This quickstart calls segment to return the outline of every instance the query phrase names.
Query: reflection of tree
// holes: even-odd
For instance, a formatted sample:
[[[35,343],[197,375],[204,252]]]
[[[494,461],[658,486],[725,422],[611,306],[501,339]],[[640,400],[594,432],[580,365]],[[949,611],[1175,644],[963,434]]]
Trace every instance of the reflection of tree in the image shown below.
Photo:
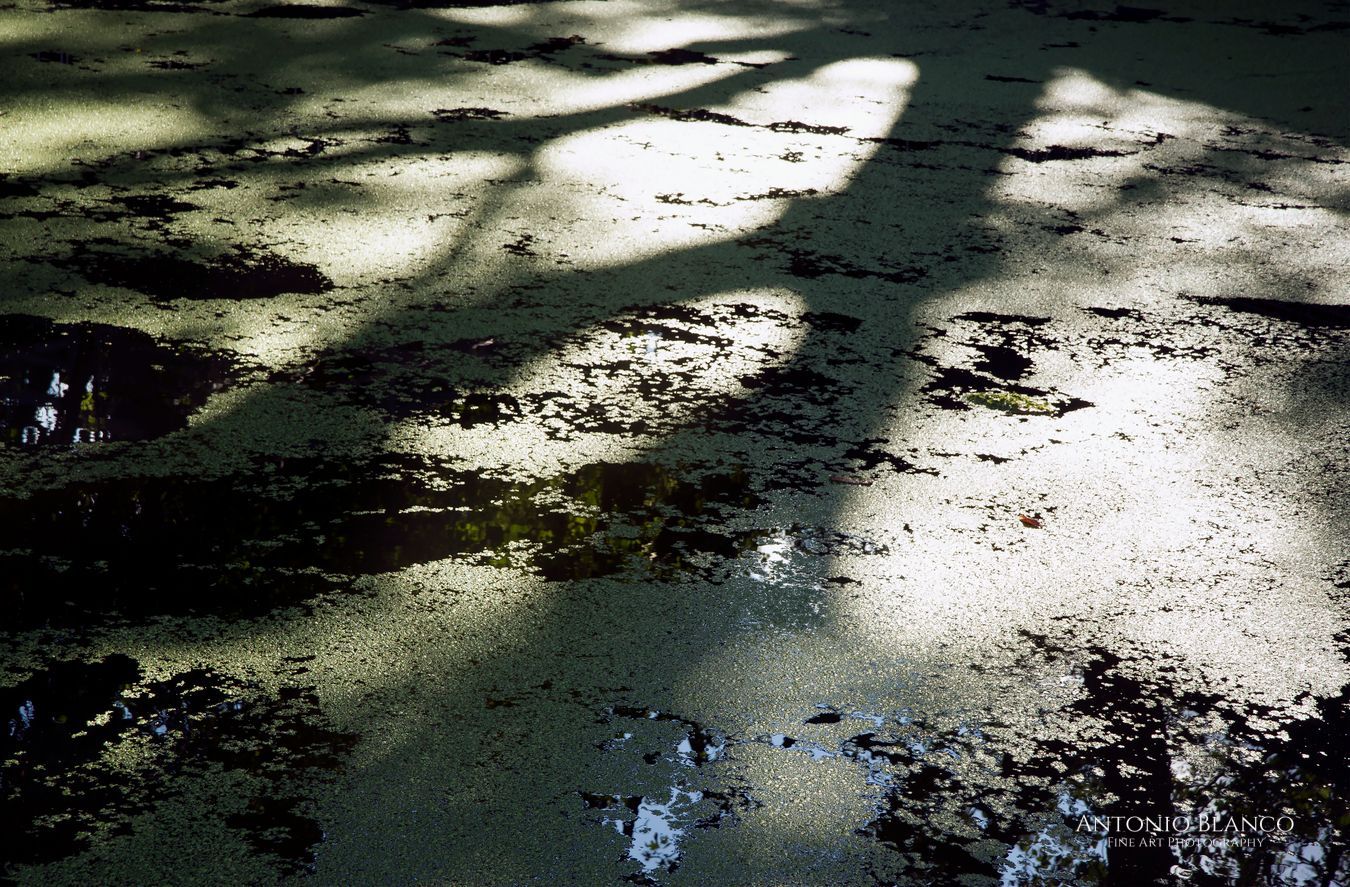
[[[230,375],[230,361],[223,356],[202,353],[199,349],[166,347],[140,331],[102,324],[57,325],[38,317],[9,315],[0,338],[0,429],[8,443],[26,447],[39,446],[58,447],[112,440],[125,441],[157,437],[185,427],[188,415],[224,384]]]

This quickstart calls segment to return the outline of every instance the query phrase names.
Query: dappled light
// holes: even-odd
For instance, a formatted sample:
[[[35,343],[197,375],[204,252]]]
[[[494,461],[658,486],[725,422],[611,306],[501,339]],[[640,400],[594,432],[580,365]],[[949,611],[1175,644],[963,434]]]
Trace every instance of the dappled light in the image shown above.
[[[0,773],[0,879],[24,883],[270,883],[1006,885],[1329,885],[1346,881],[1347,470],[1350,309],[1344,283],[1349,116],[1324,82],[1343,60],[1344,14],[1315,0],[1240,15],[1186,1],[1160,9],[1056,0],[975,6],[836,2],[342,0],[18,0],[0,37],[15,70],[0,89],[0,520],[3,524]]]

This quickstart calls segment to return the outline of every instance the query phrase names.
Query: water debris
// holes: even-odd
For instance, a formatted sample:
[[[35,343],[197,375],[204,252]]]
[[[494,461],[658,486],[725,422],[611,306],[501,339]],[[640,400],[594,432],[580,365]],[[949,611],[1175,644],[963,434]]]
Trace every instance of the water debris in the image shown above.
[[[188,416],[215,392],[227,386],[237,372],[232,354],[212,353],[189,346],[164,343],[136,329],[93,323],[64,324],[29,315],[0,316],[0,441],[18,447],[51,447],[152,439],[186,427]]]
[[[1055,412],[1055,408],[1046,401],[1023,394],[1009,391],[975,391],[964,395],[967,401],[973,404],[1002,412],[1014,414],[1046,414]]]

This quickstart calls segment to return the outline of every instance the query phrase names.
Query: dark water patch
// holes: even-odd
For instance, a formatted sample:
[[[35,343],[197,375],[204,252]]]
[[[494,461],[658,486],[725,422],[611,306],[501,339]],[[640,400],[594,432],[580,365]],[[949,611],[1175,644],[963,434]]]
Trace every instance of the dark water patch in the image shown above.
[[[833,312],[808,312],[801,315],[801,320],[817,330],[832,332],[849,333],[855,332],[862,325],[862,319],[849,315]]]
[[[36,196],[40,193],[39,188],[35,183],[13,179],[10,174],[0,172],[0,199],[5,199]]]
[[[1085,147],[1072,147],[1060,145],[1052,145],[1041,149],[1009,148],[996,148],[1002,153],[1033,163],[1040,163],[1052,161],[1068,161],[1102,157],[1117,157],[1128,156],[1137,152]]]
[[[843,135],[849,132],[849,127],[810,124],[793,120],[772,122],[763,127],[775,132],[805,133],[819,135]]]
[[[683,48],[672,48],[647,53],[648,57],[658,64],[675,66],[689,64],[719,64],[719,59],[700,52]]]
[[[1179,852],[1122,841],[1107,851],[1108,883],[1167,883],[1172,866],[1179,861],[1200,884],[1286,884],[1277,861],[1290,847],[1309,868],[1297,880],[1304,883],[1334,883],[1350,872],[1350,858],[1334,848],[1346,846],[1343,813],[1350,798],[1350,767],[1338,749],[1348,725],[1347,691],[1318,703],[1315,717],[1284,724],[1283,732],[1252,724],[1267,720],[1273,712],[1258,706],[1244,711],[1215,696],[1177,692],[1164,678],[1146,679],[1133,673],[1133,663],[1109,651],[1093,648],[1083,669],[1084,695],[1074,710],[1112,725],[1101,747],[1081,750],[1078,769],[1098,775],[1084,780],[1085,791],[1114,799],[1093,807],[1112,822],[1104,832],[1109,837],[1129,837],[1120,817],[1139,816],[1223,819],[1288,814],[1294,826],[1292,834],[1268,838],[1259,846],[1190,845]],[[1197,778],[1172,766],[1184,744],[1195,746],[1216,765],[1208,776]],[[1221,721],[1222,733],[1215,736],[1202,714]]]
[[[836,557],[850,555],[887,555],[891,549],[886,545],[858,535],[821,527],[801,526],[794,525],[787,531],[795,549],[810,555]]]
[[[1078,398],[1055,395],[1047,390],[1019,384],[1011,384],[989,376],[959,367],[941,367],[934,364],[934,376],[919,389],[926,394],[929,402],[948,410],[961,411],[971,409],[973,404],[1018,414],[1058,417],[1075,410],[1090,407],[1092,403]]]
[[[514,255],[525,257],[538,257],[538,254],[532,247],[535,241],[535,236],[531,234],[525,233],[519,236],[516,240],[510,243],[502,245],[503,250]]]
[[[836,399],[840,386],[836,380],[817,371],[802,367],[769,367],[755,374],[743,376],[739,381],[743,388],[759,393],[762,397],[791,399],[797,402],[819,403],[832,402]]]
[[[1256,314],[1261,316],[1289,322],[1301,326],[1345,329],[1350,327],[1350,305],[1310,303],[1248,297],[1185,297],[1198,304],[1221,306],[1237,312]]]
[[[609,810],[626,809],[633,813],[637,812],[643,799],[641,795],[629,796],[604,794],[582,791],[577,793],[581,798],[586,809],[601,810]],[[631,836],[631,822],[625,835]]]
[[[1080,688],[1061,709],[1070,726],[1060,733],[1027,739],[1020,726],[950,714],[932,716],[910,710],[879,716],[824,704],[802,718],[802,733],[745,738],[714,733],[715,762],[751,741],[793,754],[852,762],[875,807],[857,833],[895,852],[882,883],[986,883],[1111,885],[1250,885],[1341,884],[1350,876],[1346,811],[1350,797],[1350,766],[1341,747],[1350,724],[1350,686],[1313,704],[1311,717],[1292,716],[1209,693],[1179,690],[1172,681],[1179,664],[1164,656],[1119,653],[1023,632],[1041,666],[1052,663],[1068,672],[1060,683]],[[672,760],[666,750],[699,724],[641,705],[608,708],[603,724],[624,717],[623,732],[603,748],[643,753],[654,742],[637,725],[664,721],[673,726],[644,760],[649,764]],[[1142,822],[1190,822],[1189,842],[1145,841],[1153,832],[1135,829]],[[1290,830],[1246,828],[1247,841],[1225,840],[1219,824],[1266,821],[1283,815]],[[665,799],[596,795],[593,809],[637,811]]]
[[[1010,0],[1009,6],[1027,11],[1036,15],[1057,17],[1077,21],[1110,22],[1137,24],[1146,24],[1152,22],[1186,23],[1194,20],[1188,17],[1167,15],[1167,11],[1153,8],[1118,5],[1109,10],[1078,9],[1074,10],[1056,10],[1045,0]],[[1077,42],[1066,44],[1050,44],[1050,46],[1078,47]]]
[[[1086,230],[1083,226],[1075,224],[1061,224],[1059,225],[1052,225],[1042,226],[1043,230],[1063,236],[1082,232]]]
[[[1151,318],[1141,310],[1129,308],[1090,307],[1082,308],[1085,312],[1114,322],[1108,335],[1091,335],[1083,343],[1089,353],[1104,365],[1116,356],[1135,350],[1147,351],[1159,359],[1206,359],[1225,350],[1216,342],[1205,343],[1196,333],[1205,323],[1195,322],[1184,325],[1162,318]]]
[[[1143,314],[1136,309],[1126,308],[1117,308],[1097,307],[1089,306],[1082,310],[1100,317],[1111,319],[1118,319],[1127,318],[1131,320],[1143,320]]]
[[[188,62],[178,59],[160,59],[147,61],[148,67],[158,70],[198,70],[209,66],[207,62]]]
[[[298,384],[311,389],[332,393],[365,405],[377,407],[391,416],[403,416],[433,412],[448,414],[466,427],[486,421],[485,407],[488,394],[469,390],[455,382],[458,377],[475,374],[477,365],[498,366],[509,359],[514,350],[504,342],[488,339],[477,341],[466,340],[450,343],[416,341],[387,346],[355,347],[326,351],[303,367],[275,372],[269,381],[281,384]],[[504,410],[509,397],[502,395],[500,401]],[[467,412],[455,408],[466,404],[470,407]]]
[[[1152,163],[1144,163],[1143,168],[1149,171],[1164,176],[1205,177],[1213,176],[1220,178],[1224,178],[1226,174],[1214,165],[1202,163],[1166,166]]]
[[[9,728],[0,735],[0,821],[9,837],[0,853],[0,870],[13,865],[51,862],[78,853],[94,840],[129,831],[134,818],[175,793],[180,778],[207,778],[223,769],[249,778],[241,813],[226,814],[225,823],[237,830],[284,875],[312,871],[323,829],[308,814],[308,791],[338,770],[357,738],[330,730],[311,688],[289,686],[273,695],[251,682],[200,667],[160,680],[146,680],[136,660],[114,653],[98,662],[59,662],[13,686],[0,690],[0,708]],[[143,747],[130,757],[116,758],[118,748]]]
[[[892,471],[903,474],[926,474],[936,476],[938,473],[936,469],[920,467],[904,456],[883,448],[891,441],[877,438],[865,440],[851,446],[843,453],[843,458],[855,461],[857,470],[870,471],[884,465],[889,467]],[[916,449],[910,448],[910,454],[917,453]]]
[[[121,195],[111,199],[111,203],[122,206],[132,216],[161,224],[166,223],[178,214],[198,210],[199,206],[165,194]]]
[[[417,144],[413,138],[411,132],[411,128],[405,124],[395,124],[383,135],[375,138],[371,141],[382,144],[410,145]]]
[[[1345,855],[1350,767],[1340,749],[1350,719],[1349,686],[1333,697],[1317,700],[1313,717],[1293,720],[1261,705],[1242,705],[1213,694],[1179,691],[1168,677],[1176,668],[1166,657],[1143,660],[1096,647],[1073,653],[1042,636],[1024,634],[1050,661],[1074,661],[1082,683],[1082,695],[1068,709],[1087,721],[1106,725],[1105,733],[1075,741],[1046,740],[1020,767],[1005,762],[1004,771],[1056,782],[1055,773],[1068,773],[1067,789],[1075,802],[1060,805],[1065,827],[1092,839],[1116,839],[1105,850],[1105,871],[1089,864],[1088,884],[1168,884],[1176,876],[1201,885],[1339,883],[1350,873],[1350,856]],[[1222,823],[1287,815],[1290,832],[1243,830],[1219,837],[1262,839],[1239,842],[1205,841],[1203,821],[1222,834]],[[1171,848],[1165,832],[1159,845],[1147,842],[1127,822],[1131,816],[1191,823],[1181,837],[1194,839]],[[1081,816],[1098,817],[1084,830]],[[1281,865],[1281,860],[1299,860],[1298,866]]]
[[[129,254],[95,249],[80,244],[67,264],[92,283],[120,287],[143,293],[159,300],[189,299],[194,300],[218,299],[239,300],[268,298],[287,293],[318,294],[332,290],[333,282],[314,265],[300,262],[254,247],[236,245],[231,253],[209,261],[197,261],[166,253]]]
[[[200,13],[213,12],[202,6],[155,0],[48,0],[49,5],[56,9],[89,9],[128,12]],[[204,2],[218,2],[218,0],[204,0]]]
[[[748,127],[754,125],[734,116],[710,111],[706,109],[693,109],[683,110],[647,103],[633,103],[628,106],[634,110],[682,122],[708,122],[726,125]]]
[[[914,140],[891,137],[870,137],[861,140],[868,142],[883,144],[901,151],[927,151],[943,146],[945,142],[937,140]]]
[[[1072,20],[1104,21],[1132,23],[1146,23],[1160,20],[1175,22],[1186,22],[1192,19],[1168,17],[1165,10],[1124,5],[1117,5],[1112,11],[1078,10],[1062,14],[1064,18]]]
[[[927,275],[926,269],[915,266],[904,266],[882,260],[882,268],[863,267],[842,256],[825,254],[794,247],[784,243],[776,236],[744,238],[736,242],[741,246],[769,248],[786,256],[788,260],[786,271],[793,276],[804,279],[816,279],[828,276],[841,276],[853,279],[878,279],[893,283],[905,284],[917,282]]]
[[[1334,20],[1309,24],[1308,17],[1299,15],[1300,23],[1281,22],[1243,18],[1233,18],[1214,22],[1223,25],[1255,29],[1272,36],[1299,36],[1315,33],[1335,33],[1350,30],[1350,20]]]
[[[751,201],[777,199],[799,199],[814,196],[819,193],[816,189],[810,188],[797,190],[773,187],[759,194],[746,195],[735,198],[741,201]]]
[[[232,356],[163,343],[138,330],[95,323],[62,324],[30,315],[5,315],[0,321],[0,440],[17,447],[62,446],[100,442],[148,440],[186,427],[188,416],[213,393],[225,387],[238,372]]]
[[[22,498],[0,498],[0,521],[8,530],[1,554],[0,599],[18,624],[63,623],[116,614],[124,618],[186,612],[246,615],[305,601],[344,584],[344,577],[378,573],[454,556],[489,565],[532,566],[547,579],[559,580],[656,570],[671,577],[689,569],[715,569],[707,554],[732,554],[720,525],[733,509],[751,510],[761,503],[743,469],[700,470],[640,463],[596,463],[544,481],[514,483],[412,457],[389,457],[374,463],[356,465],[307,460],[269,463],[250,475],[208,480],[178,477],[130,477],[75,483]]]
[[[527,51],[538,54],[547,55],[568,50],[575,46],[587,43],[585,38],[579,35],[574,34],[566,37],[553,37],[531,45],[527,47]]]
[[[603,54],[596,57],[608,61],[675,66],[690,64],[720,64],[720,59],[700,52],[683,48],[674,48],[665,50],[648,52],[642,57],[613,54]]]
[[[1325,353],[1333,359],[1336,351],[1344,344],[1344,331],[1350,327],[1350,306],[1243,297],[1225,298],[1182,296],[1183,300],[1203,306],[1187,314],[1179,321],[1175,316],[1152,315],[1136,309],[1108,309],[1086,308],[1082,310],[1113,321],[1106,333],[1089,336],[1082,344],[1091,356],[1103,364],[1134,351],[1144,351],[1163,359],[1207,359],[1240,348],[1256,365],[1285,360],[1294,352]],[[1238,369],[1225,360],[1224,369],[1231,374]],[[1230,310],[1212,311],[1214,306]]]
[[[45,50],[30,54],[31,57],[40,62],[48,63],[69,64],[74,64],[80,60],[80,58],[64,51],[52,50]]]
[[[1016,325],[1030,327],[1039,327],[1048,324],[1052,318],[1035,316],[1007,314],[983,311],[969,311],[955,316],[953,320],[967,321],[983,325],[998,326],[1011,326]]]
[[[501,6],[536,5],[552,0],[365,0],[371,3],[403,10],[434,9],[474,9]]]
[[[440,122],[453,122],[469,120],[496,120],[508,115],[507,112],[481,107],[461,107],[448,109],[438,109],[431,112]]]
[[[360,17],[366,15],[364,11],[347,7],[319,5],[315,4],[280,4],[261,8],[245,15],[246,17],[261,18],[305,19],[310,20]]]
[[[983,407],[1017,415],[1058,417],[1075,410],[1092,406],[1092,402],[1024,384],[1020,381],[1032,372],[1035,364],[1034,356],[1038,351],[1058,349],[1061,344],[1043,328],[1050,318],[977,311],[957,315],[953,320],[978,326],[969,338],[957,341],[981,355],[968,367],[944,365],[938,358],[923,351],[922,346],[906,355],[933,368],[934,376],[920,388],[930,402],[943,408],[957,411]],[[945,341],[953,338],[947,330],[934,330],[928,337]]]
[[[218,188],[231,190],[239,186],[239,182],[235,180],[220,178],[209,178],[198,180],[187,186],[186,190],[194,191]]]
[[[531,54],[501,49],[493,49],[489,50],[472,50],[459,54],[459,57],[469,61],[497,65],[502,65],[531,58]]]
[[[1043,83],[1045,81],[1014,76],[1007,76],[987,74],[984,78],[986,81],[1006,83],[1037,84]]]
[[[1092,406],[1088,401],[1026,385],[1020,381],[1033,371],[1037,352],[1060,349],[1063,345],[1046,328],[1051,318],[980,311],[957,314],[952,321],[975,325],[975,330],[962,339],[956,339],[951,331],[935,329],[928,335],[929,339],[954,340],[980,355],[969,367],[947,366],[920,348],[905,354],[935,369],[935,376],[921,388],[930,401],[946,409],[962,410],[977,406],[1023,415],[1061,416],[1074,410]]]
[[[976,371],[988,374],[1007,381],[1016,381],[1028,374],[1035,363],[1020,350],[1003,345],[977,344],[973,346],[982,356],[973,366]]]

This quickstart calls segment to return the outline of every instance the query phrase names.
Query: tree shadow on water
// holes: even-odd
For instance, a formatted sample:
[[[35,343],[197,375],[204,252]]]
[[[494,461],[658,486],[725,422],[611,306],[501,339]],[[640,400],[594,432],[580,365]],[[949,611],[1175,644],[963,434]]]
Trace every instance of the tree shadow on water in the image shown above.
[[[504,774],[476,774],[452,820],[481,825],[466,803],[497,788],[509,799],[527,800],[532,764],[564,766],[548,732],[479,712],[512,707],[484,689],[501,682],[535,701],[515,702],[534,712],[572,706],[564,736],[586,735],[588,719],[622,720],[624,705],[687,737],[705,734],[639,695],[678,687],[704,652],[737,643],[741,603],[679,588],[692,573],[715,588],[774,543],[819,560],[805,569],[816,583],[829,580],[831,554],[856,553],[878,543],[845,534],[851,480],[877,471],[923,472],[896,433],[895,409],[922,387],[959,410],[966,393],[1008,392],[1061,409],[1081,404],[1015,381],[1025,373],[940,368],[935,372],[910,360],[925,303],[1007,274],[1005,237],[985,221],[1000,208],[990,188],[1007,175],[1003,163],[1068,164],[1122,150],[1027,144],[1023,132],[1041,113],[1037,96],[1059,67],[1037,36],[982,34],[1001,70],[986,70],[963,57],[915,55],[918,76],[889,132],[860,139],[806,120],[740,117],[720,112],[746,85],[735,77],[650,101],[546,122],[554,140],[642,113],[688,127],[781,135],[785,154],[792,138],[834,140],[866,158],[839,191],[805,196],[754,178],[755,194],[789,202],[773,223],[741,236],[583,273],[515,273],[481,304],[462,309],[477,324],[496,313],[504,331],[438,340],[426,331],[459,329],[458,308],[381,313],[346,342],[329,344],[302,374],[283,367],[278,384],[375,408],[394,422],[442,422],[511,436],[513,426],[546,411],[562,444],[579,428],[619,435],[647,454],[634,463],[593,462],[545,479],[482,477],[450,461],[386,455],[351,463],[339,457],[269,459],[251,476],[204,482],[79,481],[16,520],[27,548],[72,573],[53,582],[93,614],[71,616],[46,602],[29,613],[37,620],[98,622],[111,609],[135,619],[181,609],[251,614],[273,607],[275,586],[346,587],[352,579],[454,556],[489,565],[533,568],[546,579],[577,581],[550,597],[534,597],[530,626],[471,680],[438,687],[426,710],[475,712],[439,732],[475,735],[412,738],[390,746],[372,769],[410,782],[496,762]],[[589,389],[504,395],[482,381],[470,391],[443,390],[450,365],[480,363],[502,390],[559,349],[605,333],[655,350],[670,342],[719,353],[742,347],[726,330],[745,320],[792,329],[790,355],[765,345],[732,388],[697,398],[686,377],[655,383],[639,375],[633,391],[666,415],[631,417],[621,401],[596,402]],[[807,59],[815,72],[856,58],[836,29],[762,39],[695,43],[678,49],[711,56],[768,47]],[[605,651],[605,630],[623,631],[623,608],[592,596],[614,578],[671,592],[634,594],[646,607],[668,607],[675,625],[698,625],[697,637],[672,640],[665,622],[634,618],[615,651]],[[529,135],[535,121],[455,120],[460,145],[487,149]],[[605,686],[565,662],[590,655],[619,660],[637,648],[658,678],[618,675]],[[1152,853],[1115,853],[1103,877],[1123,884],[1165,879],[1168,860]],[[1139,28],[1136,53],[1151,51],[1144,21],[1119,11],[1061,26],[1068,31]],[[807,625],[829,621],[802,605],[815,592],[807,582],[769,602],[771,620],[788,612]],[[1126,82],[1147,62],[1092,54],[1082,66],[1107,81]],[[416,751],[423,740],[481,751],[479,760],[427,763]],[[859,761],[896,765],[877,733],[846,738]],[[924,853],[924,842],[879,824],[871,834],[900,852]],[[500,31],[476,44],[509,54],[539,34]],[[435,863],[442,873],[496,855],[472,844]],[[985,311],[971,321],[1024,332],[1037,318]],[[226,606],[182,600],[179,588],[199,575]],[[752,291],[789,291],[800,300],[797,312],[740,295]],[[954,854],[944,874],[990,874],[972,854]],[[374,699],[418,698],[426,688],[391,682]],[[342,157],[318,152],[298,169],[340,170]],[[1159,756],[1147,737],[1129,734],[1123,746],[1150,760]],[[86,534],[96,558],[49,541]],[[674,202],[703,197],[676,181],[661,186]],[[1241,92],[1201,96],[1217,106],[1241,106]],[[443,264],[406,285],[431,292]],[[584,379],[619,369],[601,360],[580,370]],[[1151,803],[1156,766],[1137,778]],[[806,497],[814,521],[786,511]],[[1111,791],[1129,810],[1136,785]],[[1124,678],[1096,676],[1107,697]],[[363,153],[366,159],[405,150],[388,144]],[[1012,844],[1023,820],[998,825]],[[522,238],[513,253],[528,262],[534,249]],[[247,400],[226,422],[250,422]],[[573,778],[553,771],[539,781],[552,786]],[[25,573],[8,592],[45,580]],[[1108,779],[1124,779],[1129,767],[1109,765]],[[575,784],[579,812],[591,787]],[[388,814],[374,807],[356,819]],[[403,843],[424,839],[411,828]]]

